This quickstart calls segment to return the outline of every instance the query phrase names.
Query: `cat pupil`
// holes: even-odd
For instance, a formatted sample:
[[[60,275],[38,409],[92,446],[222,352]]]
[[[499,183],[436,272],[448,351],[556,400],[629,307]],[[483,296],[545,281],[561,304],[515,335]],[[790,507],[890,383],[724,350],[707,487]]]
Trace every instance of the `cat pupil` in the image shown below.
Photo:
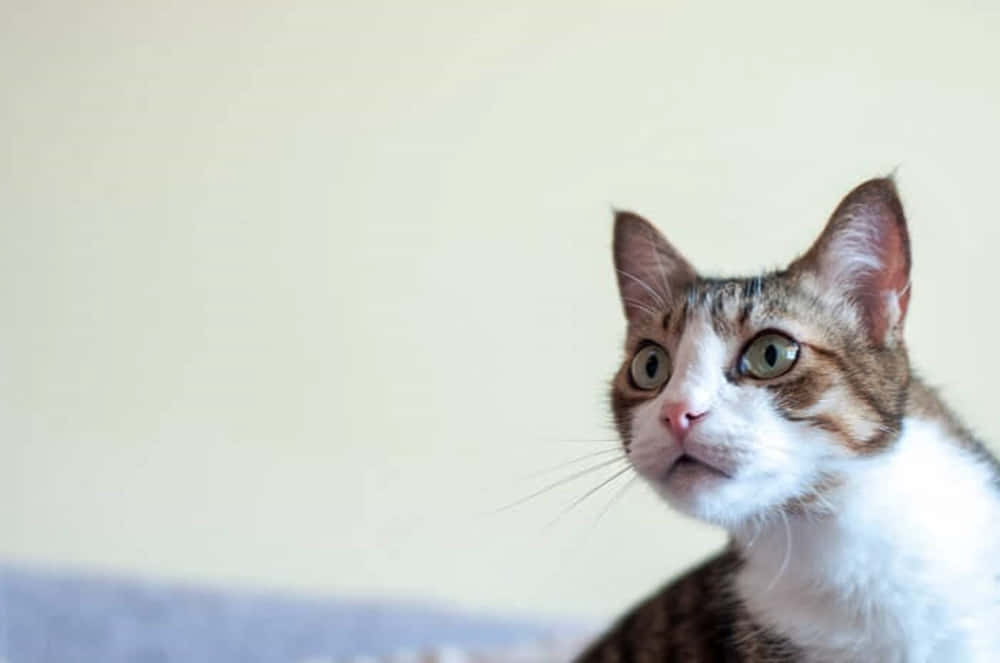
[[[770,366],[774,366],[776,362],[778,353],[776,348],[774,344],[769,344],[765,351],[764,356],[765,360]]]
[[[658,367],[659,360],[655,354],[651,354],[647,360],[645,368],[649,378],[653,378],[656,374]]]

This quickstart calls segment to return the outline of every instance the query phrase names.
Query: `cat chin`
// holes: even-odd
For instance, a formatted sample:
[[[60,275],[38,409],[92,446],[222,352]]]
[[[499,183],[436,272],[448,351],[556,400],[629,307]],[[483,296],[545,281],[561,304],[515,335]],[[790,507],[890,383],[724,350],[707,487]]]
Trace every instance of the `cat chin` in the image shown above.
[[[705,465],[695,464],[675,466],[666,476],[651,482],[657,493],[674,509],[684,514],[731,531],[741,528],[749,522],[759,519],[761,515],[771,510],[774,504],[760,499],[762,493],[760,481],[744,478],[733,478]]]

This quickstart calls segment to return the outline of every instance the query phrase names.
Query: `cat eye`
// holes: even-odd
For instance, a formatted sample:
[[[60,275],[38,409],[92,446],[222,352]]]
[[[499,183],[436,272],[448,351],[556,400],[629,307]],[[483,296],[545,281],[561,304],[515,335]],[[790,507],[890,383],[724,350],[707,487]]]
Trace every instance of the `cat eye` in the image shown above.
[[[642,347],[633,358],[630,368],[632,381],[638,388],[645,390],[651,390],[659,387],[669,379],[670,373],[669,357],[663,348],[654,344],[649,344]]]
[[[739,370],[741,374],[746,375],[759,379],[768,379],[778,377],[788,372],[795,363],[799,353],[799,345],[792,339],[782,334],[775,332],[765,332],[750,342],[739,361]]]

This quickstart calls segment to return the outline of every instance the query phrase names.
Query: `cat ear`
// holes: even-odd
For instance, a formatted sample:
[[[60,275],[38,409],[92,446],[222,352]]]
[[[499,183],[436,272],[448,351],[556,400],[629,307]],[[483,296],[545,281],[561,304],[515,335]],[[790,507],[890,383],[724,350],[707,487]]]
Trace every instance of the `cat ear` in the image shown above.
[[[809,271],[816,275],[821,286],[846,297],[857,305],[871,338],[879,344],[887,342],[889,332],[901,329],[910,296],[910,276],[911,258],[908,234],[903,210],[892,179],[881,178],[867,181],[850,192],[837,207],[821,235],[809,250],[790,266],[790,271]]]
[[[686,286],[695,280],[696,274],[693,268],[653,225],[638,215],[630,212],[618,211],[615,215],[613,251],[619,289],[626,318],[631,323],[647,318],[657,312],[665,311]]]

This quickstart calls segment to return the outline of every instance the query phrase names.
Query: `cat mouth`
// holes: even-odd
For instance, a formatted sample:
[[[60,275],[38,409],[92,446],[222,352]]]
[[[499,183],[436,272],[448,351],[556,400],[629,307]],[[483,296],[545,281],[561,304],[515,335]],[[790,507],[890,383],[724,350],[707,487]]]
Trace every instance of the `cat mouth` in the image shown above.
[[[717,476],[725,478],[732,478],[729,474],[715,465],[707,462],[688,453],[684,453],[675,460],[666,473],[664,479],[668,480],[676,474],[680,473],[683,474],[702,472],[708,472]]]

